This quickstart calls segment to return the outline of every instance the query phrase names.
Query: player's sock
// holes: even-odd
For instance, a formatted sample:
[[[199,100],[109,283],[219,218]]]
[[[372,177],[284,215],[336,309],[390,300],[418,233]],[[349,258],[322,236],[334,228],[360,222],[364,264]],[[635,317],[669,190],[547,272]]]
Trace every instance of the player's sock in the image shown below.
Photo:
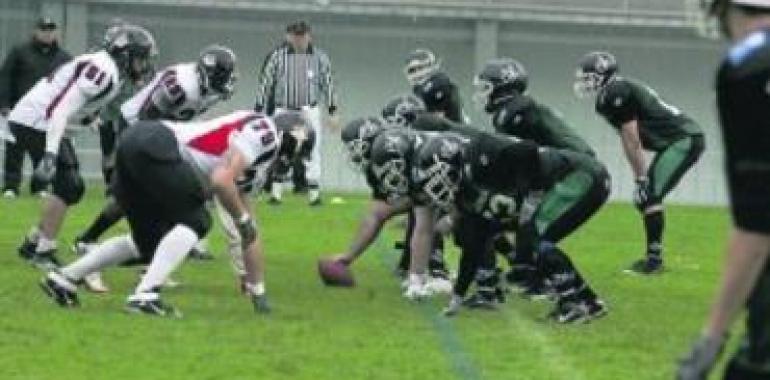
[[[644,217],[644,221],[647,244],[647,252],[646,252],[648,259],[658,260],[662,260],[662,238],[664,227],[664,215],[662,210],[643,215]]]
[[[129,260],[138,258],[139,254],[129,235],[123,235],[112,237],[96,247],[87,254],[65,268],[61,269],[62,273],[69,278],[77,281],[89,274],[110,266],[118,265]]]
[[[141,281],[136,289],[136,293],[147,292],[162,286],[170,274],[174,270],[180,265],[190,251],[200,239],[192,228],[179,224],[170,230],[162,239],[159,243],[152,261]]]
[[[282,183],[275,181],[272,183],[271,190],[271,198],[280,201],[282,197]]]
[[[40,233],[38,236],[38,240],[35,252],[38,253],[48,252],[57,248],[57,243],[55,239],[49,239]]]
[[[577,270],[565,252],[552,243],[544,242],[539,245],[538,254],[539,265],[543,270],[554,289],[557,293],[559,300],[564,301],[592,300],[596,299],[596,295]]]
[[[113,205],[109,205],[104,208],[93,222],[83,234],[78,237],[78,241],[91,242],[97,241],[100,238],[102,234],[115,224],[122,218],[123,214],[119,207],[113,207]]]

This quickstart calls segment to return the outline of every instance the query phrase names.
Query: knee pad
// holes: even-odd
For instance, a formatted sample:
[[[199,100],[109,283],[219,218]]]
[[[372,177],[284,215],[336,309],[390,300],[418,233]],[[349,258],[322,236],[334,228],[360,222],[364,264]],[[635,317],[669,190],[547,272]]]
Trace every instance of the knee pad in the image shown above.
[[[83,197],[85,190],[84,182],[77,169],[68,169],[63,172],[57,173],[53,183],[53,194],[62,200],[66,205],[70,206],[78,203]]]

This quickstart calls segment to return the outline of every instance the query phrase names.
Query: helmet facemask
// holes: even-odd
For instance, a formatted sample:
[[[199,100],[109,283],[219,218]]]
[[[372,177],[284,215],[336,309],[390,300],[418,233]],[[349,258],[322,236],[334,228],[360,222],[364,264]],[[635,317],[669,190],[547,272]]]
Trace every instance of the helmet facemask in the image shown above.
[[[576,80],[573,86],[574,92],[578,98],[583,98],[595,95],[604,85],[605,81],[603,76],[595,72],[589,72],[579,68],[576,73]]]
[[[439,70],[439,63],[426,57],[425,59],[414,59],[408,62],[404,69],[404,73],[410,86],[416,86],[422,84],[432,75]]]

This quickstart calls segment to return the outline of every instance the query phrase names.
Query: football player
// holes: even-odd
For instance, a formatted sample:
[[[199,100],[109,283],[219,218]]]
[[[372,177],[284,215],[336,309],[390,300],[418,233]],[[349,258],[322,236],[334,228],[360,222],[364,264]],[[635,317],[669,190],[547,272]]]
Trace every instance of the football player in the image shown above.
[[[218,102],[227,99],[232,95],[237,76],[235,55],[228,47],[213,45],[203,49],[197,61],[172,65],[158,72],[151,81],[121,105],[120,109],[121,117],[119,131],[142,120],[164,120],[187,121],[202,114]],[[83,256],[91,249],[104,232],[120,220],[124,214],[114,199],[109,201],[88,228],[76,238],[74,245],[76,253]],[[94,272],[85,280],[90,290],[105,290],[98,272]],[[205,250],[198,245],[193,251],[200,256],[206,256]]]
[[[425,104],[428,112],[437,114],[457,123],[468,123],[469,121],[463,110],[462,102],[457,87],[445,73],[441,71],[440,63],[434,53],[425,49],[417,49],[408,55],[404,69],[404,73],[408,82],[412,87],[413,94]]]
[[[697,161],[704,149],[704,135],[699,125],[676,107],[667,103],[650,87],[636,80],[620,76],[618,63],[612,54],[605,52],[593,52],[584,56],[579,63],[574,87],[577,95],[582,97],[591,94],[596,96],[596,109],[619,134],[625,154],[635,177],[634,203],[642,215],[645,228],[647,245],[646,257],[635,262],[625,272],[643,274],[660,273],[663,269],[664,198],[678,183],[684,175]],[[655,152],[655,157],[648,166],[644,154],[645,150]]]
[[[358,231],[346,252],[336,255],[330,259],[349,266],[374,242],[384,224],[394,216],[408,212],[413,207],[410,199],[401,199],[390,202],[375,181],[375,176],[369,164],[372,141],[382,132],[389,129],[398,128],[396,122],[387,122],[377,117],[368,117],[353,120],[342,129],[341,137],[349,155],[350,161],[363,173],[372,192],[372,198],[367,215],[360,222]],[[417,298],[440,292],[446,292],[452,286],[446,276],[438,276],[425,281],[423,288],[409,290],[408,281],[405,282],[404,296],[408,298]],[[446,273],[443,264],[440,268],[442,274]],[[409,265],[405,265],[405,272],[408,272]]]
[[[180,312],[160,299],[159,288],[171,272],[179,266],[190,250],[209,231],[210,217],[204,202],[212,195],[222,204],[236,227],[244,250],[245,288],[258,312],[269,312],[265,289],[263,249],[251,211],[236,183],[249,169],[265,174],[274,163],[293,159],[310,132],[300,114],[286,113],[270,118],[248,111],[238,111],[216,119],[199,122],[146,121],[126,130],[117,149],[114,188],[115,198],[125,213],[132,233],[107,239],[87,255],[64,268],[50,271],[40,284],[43,289],[58,305],[65,307],[78,306],[77,285],[86,274],[132,260],[149,263],[148,271],[126,302],[126,308],[129,312],[178,317]]]
[[[398,95],[391,99],[382,110],[382,116],[384,120],[392,126],[402,128],[412,128],[415,121],[420,114],[427,113],[440,117],[445,118],[443,111],[431,111],[421,99],[413,95]],[[431,279],[440,282],[449,280],[449,273],[444,260],[444,246],[443,235],[437,232],[434,238],[434,247],[431,253],[429,264],[429,270],[431,275]],[[403,242],[396,243],[396,248],[402,252],[396,272],[400,274],[404,274],[408,272],[411,254],[409,242],[413,231],[414,223],[414,214],[410,211],[407,216],[406,234]]]
[[[704,2],[710,15],[717,19],[724,35],[732,42],[716,77],[717,101],[724,141],[726,168],[733,224],[725,259],[720,288],[715,296],[711,312],[699,338],[688,355],[680,362],[676,379],[681,380],[707,380],[709,375],[724,348],[732,324],[745,307],[747,311],[745,336],[726,366],[722,379],[731,380],[755,380],[770,379],[770,245],[770,144],[768,83],[770,79],[770,0],[712,0]]]
[[[497,193],[512,195],[542,193],[542,199],[526,218],[536,236],[537,265],[555,289],[558,302],[550,317],[560,323],[585,322],[606,315],[606,307],[579,274],[567,256],[557,245],[560,240],[574,231],[588,219],[605,201],[609,192],[608,176],[602,165],[589,155],[539,146],[531,142],[469,129],[465,132],[468,137],[444,133],[420,142],[420,136],[410,137],[405,133],[399,136],[396,131],[384,133],[377,137],[372,147],[371,164],[382,190],[392,198],[409,197],[417,203],[415,235],[412,242],[414,247],[424,251],[413,251],[413,258],[420,259],[427,253],[425,242],[434,228],[432,213],[437,209],[457,210],[457,203],[464,199],[462,192],[474,186]],[[449,311],[456,309],[463,299],[455,294],[450,302]],[[418,271],[420,262],[414,263]]]
[[[521,63],[511,58],[497,58],[488,61],[474,79],[474,102],[482,106],[485,112],[491,115],[493,127],[499,133],[533,141],[538,145],[567,150],[594,156],[595,152],[566,122],[558,112],[534,99],[526,93],[529,82],[527,71]],[[516,237],[516,253],[511,261],[512,268],[507,277],[508,281],[516,287],[520,287],[527,293],[534,296],[543,292],[542,285],[535,277],[533,238],[531,232],[519,227]],[[522,226],[528,225],[525,221],[521,221]],[[537,207],[533,203],[526,207]],[[529,200],[538,199],[530,196]]]
[[[148,31],[138,26],[124,25],[111,34],[102,50],[77,57],[47,77],[40,80],[16,105],[8,118],[11,123],[27,128],[43,152],[43,157],[33,174],[42,181],[53,184],[53,195],[47,199],[39,224],[32,227],[18,251],[21,257],[42,268],[49,269],[58,265],[55,255],[57,247],[56,238],[69,207],[79,202],[84,192],[84,186],[74,148],[69,138],[65,136],[65,128],[69,122],[92,122],[97,113],[116,96],[123,82],[144,72],[156,48],[154,39]]]

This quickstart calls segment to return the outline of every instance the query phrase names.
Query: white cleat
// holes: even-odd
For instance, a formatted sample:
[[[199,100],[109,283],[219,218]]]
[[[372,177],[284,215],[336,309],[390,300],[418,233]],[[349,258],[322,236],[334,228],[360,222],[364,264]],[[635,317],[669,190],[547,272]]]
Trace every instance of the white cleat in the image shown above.
[[[430,293],[434,295],[437,294],[452,294],[453,285],[451,281],[445,278],[437,277],[430,277],[425,285]]]
[[[403,295],[407,300],[418,302],[423,300],[431,296],[430,290],[428,288],[425,284],[410,284],[407,288]]]
[[[89,274],[84,277],[84,283],[87,290],[94,293],[106,293],[110,291],[110,290],[103,281],[100,272],[94,272]]]

